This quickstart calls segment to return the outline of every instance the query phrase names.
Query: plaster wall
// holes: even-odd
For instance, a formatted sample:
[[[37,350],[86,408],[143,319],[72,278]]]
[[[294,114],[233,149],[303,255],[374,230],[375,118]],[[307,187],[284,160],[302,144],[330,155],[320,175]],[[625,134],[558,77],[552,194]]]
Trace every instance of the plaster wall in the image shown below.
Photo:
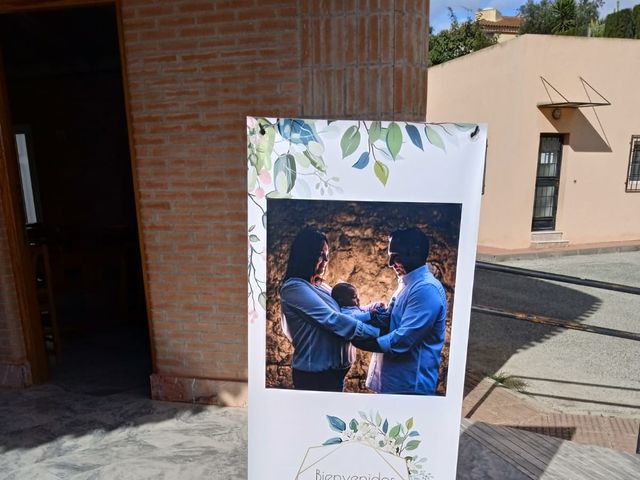
[[[556,228],[570,244],[640,240],[640,225],[634,221],[640,208],[640,193],[625,193],[625,180],[629,158],[629,143],[631,135],[640,133],[640,112],[635,80],[640,69],[640,44],[637,40],[526,35],[429,69],[429,87],[427,105],[427,121],[473,121],[489,123],[489,143],[485,189],[483,200],[479,238],[479,245],[509,249],[530,247],[531,227],[539,137],[541,133],[560,133],[565,135],[559,190]],[[540,77],[544,78],[568,100],[602,102],[602,97],[580,81],[580,76],[611,102],[611,106],[563,109],[559,121],[551,117],[552,109],[539,109],[537,104],[564,101],[550,86],[546,88]]]

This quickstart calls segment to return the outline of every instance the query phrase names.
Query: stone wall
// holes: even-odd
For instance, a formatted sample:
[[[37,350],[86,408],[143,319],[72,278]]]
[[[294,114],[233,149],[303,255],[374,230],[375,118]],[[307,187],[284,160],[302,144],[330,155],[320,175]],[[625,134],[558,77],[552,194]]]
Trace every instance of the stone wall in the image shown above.
[[[330,258],[325,281],[331,285],[341,281],[353,283],[358,289],[362,305],[377,300],[388,302],[397,285],[395,274],[387,265],[388,235],[397,228],[417,226],[427,233],[431,239],[430,266],[446,288],[449,306],[438,393],[445,394],[453,299],[455,285],[460,211],[459,205],[443,204],[426,204],[285,200],[268,200],[268,233],[267,280],[268,284],[266,356],[266,385],[272,388],[291,388],[291,362],[292,346],[281,330],[278,290],[285,272],[290,246],[297,233],[306,226],[313,226],[324,232],[329,238]],[[347,376],[345,390],[351,392],[366,392],[365,382],[370,353],[358,351],[357,361]]]

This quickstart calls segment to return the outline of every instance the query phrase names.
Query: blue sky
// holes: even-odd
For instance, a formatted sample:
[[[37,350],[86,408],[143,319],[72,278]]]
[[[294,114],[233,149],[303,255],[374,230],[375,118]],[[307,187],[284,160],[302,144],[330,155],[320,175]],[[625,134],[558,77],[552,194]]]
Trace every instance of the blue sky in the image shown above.
[[[473,17],[478,9],[489,7],[495,7],[504,15],[515,15],[520,5],[526,3],[526,0],[495,0],[491,1],[483,0],[431,0],[430,5],[430,22],[435,32],[437,32],[449,26],[449,15],[447,7],[451,5],[459,20],[464,20],[469,16]],[[600,10],[601,16],[605,16],[616,8],[616,0],[605,0],[604,6]],[[640,0],[619,0],[620,9],[631,7],[640,3]]]

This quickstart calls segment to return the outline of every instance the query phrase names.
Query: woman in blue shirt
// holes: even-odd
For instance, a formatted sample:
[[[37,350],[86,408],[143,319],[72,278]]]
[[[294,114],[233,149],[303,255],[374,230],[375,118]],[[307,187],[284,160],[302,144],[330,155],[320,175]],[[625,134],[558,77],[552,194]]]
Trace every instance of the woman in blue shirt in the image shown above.
[[[292,372],[294,388],[304,390],[327,391],[342,391],[345,377],[356,356],[350,341],[356,339],[366,340],[378,337],[380,333],[379,329],[366,323],[371,320],[372,313],[364,312],[359,316],[352,316],[341,313],[338,304],[331,296],[331,288],[322,281],[329,259],[329,248],[326,236],[321,232],[309,228],[303,230],[298,234],[291,247],[285,278],[280,290],[283,331],[293,344]]]

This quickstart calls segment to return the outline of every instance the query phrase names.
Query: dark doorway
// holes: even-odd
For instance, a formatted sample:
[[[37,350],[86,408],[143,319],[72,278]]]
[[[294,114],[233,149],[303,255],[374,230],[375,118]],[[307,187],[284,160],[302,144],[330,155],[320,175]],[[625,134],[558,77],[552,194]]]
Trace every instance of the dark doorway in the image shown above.
[[[36,283],[52,381],[70,389],[99,394],[147,389],[151,363],[142,271],[120,58],[116,12],[113,6],[92,7],[0,15],[0,45],[4,62],[3,74],[7,89],[19,160],[28,239],[36,272]]]
[[[547,134],[542,134],[540,138],[535,195],[532,225],[532,231],[551,230],[555,229],[561,162],[563,139],[563,135]]]

